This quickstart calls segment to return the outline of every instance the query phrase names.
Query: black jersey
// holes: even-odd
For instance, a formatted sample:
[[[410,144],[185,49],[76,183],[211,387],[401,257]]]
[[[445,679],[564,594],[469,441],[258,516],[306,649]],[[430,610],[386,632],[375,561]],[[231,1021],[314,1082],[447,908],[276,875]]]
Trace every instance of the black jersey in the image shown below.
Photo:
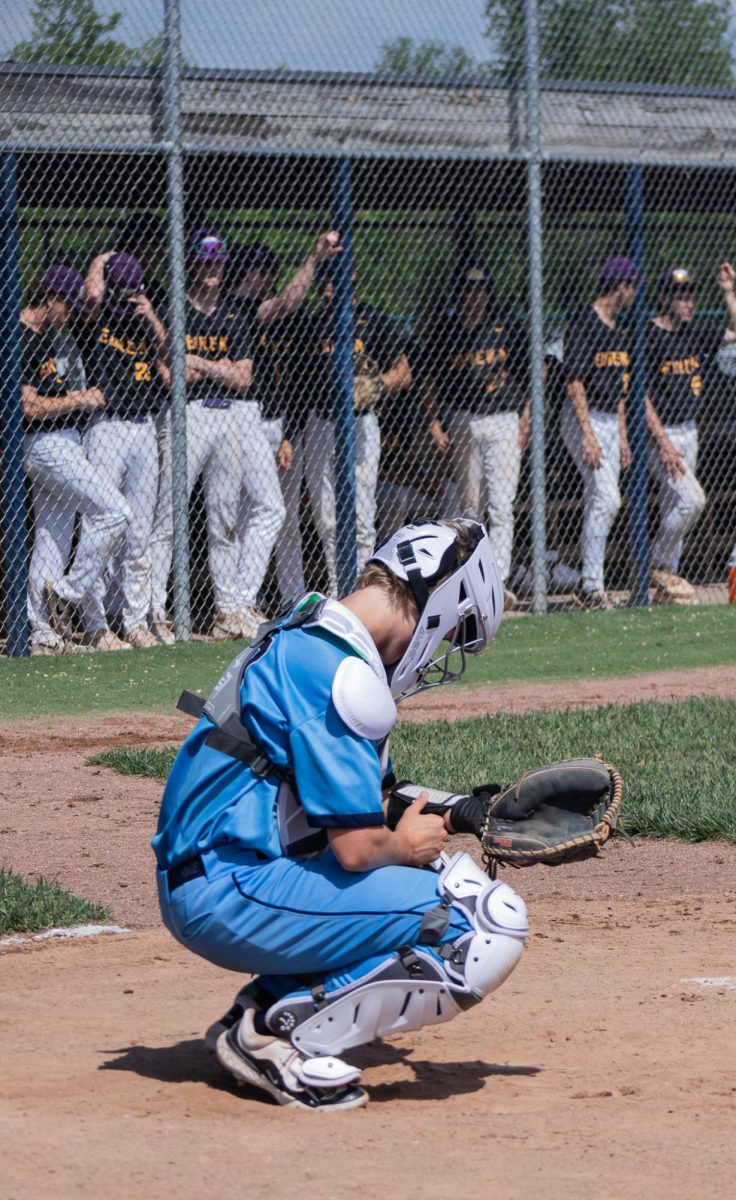
[[[291,329],[288,344],[289,354],[280,361],[287,416],[287,434],[296,432],[303,424],[307,413],[312,412],[321,417],[334,419],[336,403],[334,316],[331,310],[327,308],[316,314],[304,312]],[[358,303],[354,310],[353,370],[356,375],[362,373],[387,373],[405,351],[406,338],[385,314],[369,305]]]
[[[165,400],[165,393],[157,368],[157,342],[149,321],[133,312],[117,315],[104,308],[96,324],[94,353],[89,361],[88,371],[90,383],[101,390],[106,400],[105,415],[117,419],[133,419],[157,413]]]
[[[218,303],[212,313],[204,313],[187,301],[185,309],[185,352],[213,361],[226,358],[234,362],[254,357],[253,336],[249,320],[225,298]],[[215,407],[227,407],[235,399],[255,398],[252,392],[224,386],[213,380],[204,379],[187,386],[188,400],[201,400]]]
[[[426,360],[422,370],[432,378],[439,389],[444,406],[483,415],[504,412],[520,412],[529,396],[529,340],[527,327],[517,319],[501,315],[491,317],[469,329],[457,313],[444,313],[422,332],[426,351]]]
[[[59,398],[67,395],[71,392],[84,390],[86,385],[84,366],[77,343],[69,330],[36,332],[22,323],[21,328],[22,384],[33,388],[39,397]],[[57,416],[33,420],[23,419],[24,430],[28,433],[66,428],[82,429],[88,418],[88,413],[79,409]]]
[[[621,397],[627,394],[630,378],[630,362],[629,343],[625,331],[618,327],[611,328],[602,321],[592,306],[573,316],[566,329],[564,339],[564,364],[566,380],[579,379],[584,385],[589,409],[612,413],[616,411]]]
[[[711,364],[723,340],[723,327],[708,323],[690,322],[673,331],[666,330],[650,321],[647,330],[647,381],[649,393],[656,412],[664,426],[695,420],[699,409],[704,370]]]

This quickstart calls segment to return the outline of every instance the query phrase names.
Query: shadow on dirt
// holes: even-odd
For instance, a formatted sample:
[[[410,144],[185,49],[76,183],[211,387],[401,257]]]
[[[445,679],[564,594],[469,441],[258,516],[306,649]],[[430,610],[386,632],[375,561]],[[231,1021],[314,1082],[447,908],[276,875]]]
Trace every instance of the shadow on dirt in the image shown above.
[[[402,1065],[413,1072],[414,1078],[371,1084],[370,1073],[363,1081],[369,1090],[372,1104],[398,1100],[442,1100],[454,1095],[471,1093],[482,1089],[486,1079],[496,1076],[532,1077],[540,1073],[541,1068],[533,1066],[488,1063],[481,1060],[470,1060],[459,1062],[435,1062],[411,1059],[412,1049],[381,1043],[346,1052],[346,1057],[357,1067],[368,1072],[388,1066]],[[226,1075],[213,1054],[207,1051],[201,1039],[192,1039],[169,1046],[154,1047],[138,1045],[101,1052],[118,1056],[100,1064],[99,1070],[126,1071],[167,1083],[201,1082],[220,1090],[231,1091],[243,1096],[265,1098],[254,1089],[240,1087]]]

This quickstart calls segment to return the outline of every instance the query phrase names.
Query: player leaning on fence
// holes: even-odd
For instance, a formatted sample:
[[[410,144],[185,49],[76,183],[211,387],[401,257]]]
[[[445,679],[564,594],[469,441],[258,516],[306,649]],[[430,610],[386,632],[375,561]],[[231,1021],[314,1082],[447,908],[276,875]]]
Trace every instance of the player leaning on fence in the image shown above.
[[[24,430],[24,468],[33,488],[34,542],[29,566],[28,613],[31,631],[30,654],[59,654],[75,645],[64,636],[72,630],[57,619],[66,608],[67,602],[81,599],[99,578],[106,556],[126,529],[131,514],[118,492],[110,487],[103,473],[90,466],[82,446],[82,434],[90,414],[104,407],[105,401],[99,389],[87,387],[80,349],[67,325],[73,313],[82,311],[84,280],[76,270],[61,264],[49,267],[40,278],[31,283],[21,315],[22,377],[22,407]],[[90,536],[67,570],[77,513],[83,514]]]
[[[564,374],[566,379],[567,401],[563,407],[561,422],[561,436],[583,480],[582,583],[576,597],[584,608],[608,609],[613,606],[605,588],[604,573],[607,538],[621,504],[619,488],[620,471],[629,467],[631,461],[626,418],[626,398],[630,375],[629,341],[619,322],[619,316],[631,307],[640,281],[635,263],[625,257],[616,257],[605,262],[601,270],[598,294],[592,305],[572,317],[565,331],[564,346]]]
[[[685,604],[696,602],[694,587],[678,574],[683,540],[702,512],[707,498],[695,475],[698,447],[697,420],[707,401],[707,371],[722,346],[736,342],[736,298],[734,294],[734,268],[726,261],[718,269],[717,280],[726,313],[728,327],[724,330],[722,322],[693,322],[699,286],[691,270],[680,265],[666,268],[659,278],[659,311],[648,324],[646,421],[651,440],[648,448],[649,470],[659,489],[660,522],[650,553],[654,599],[664,603]]]

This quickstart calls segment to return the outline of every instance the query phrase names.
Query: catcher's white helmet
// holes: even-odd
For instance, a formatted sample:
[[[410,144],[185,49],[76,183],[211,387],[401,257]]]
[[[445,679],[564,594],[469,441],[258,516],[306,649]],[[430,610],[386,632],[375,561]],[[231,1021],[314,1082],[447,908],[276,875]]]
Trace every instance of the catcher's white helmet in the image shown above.
[[[443,522],[429,520],[406,524],[376,549],[370,561],[381,563],[411,587],[419,613],[419,619],[413,636],[401,660],[387,670],[392,696],[404,698],[421,690],[456,680],[464,674],[466,654],[481,654],[496,633],[503,617],[503,586],[487,533],[481,523],[462,520],[470,535],[470,545],[462,560],[455,530]],[[436,653],[444,641],[449,647],[441,653]],[[437,579],[443,581],[430,591]]]

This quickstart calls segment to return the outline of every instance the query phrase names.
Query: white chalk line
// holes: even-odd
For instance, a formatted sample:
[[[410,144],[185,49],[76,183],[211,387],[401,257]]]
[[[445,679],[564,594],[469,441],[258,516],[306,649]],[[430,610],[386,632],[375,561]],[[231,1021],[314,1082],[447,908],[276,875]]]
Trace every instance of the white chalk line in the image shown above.
[[[132,932],[128,928],[115,925],[102,925],[85,924],[72,927],[57,927],[34,934],[20,934],[0,939],[0,950],[14,947],[29,942],[40,942],[52,940],[64,940],[97,936],[103,934],[126,934]]]
[[[736,990],[736,976],[724,976],[720,977],[698,977],[682,979],[680,982],[694,984],[706,988],[716,988],[728,990]]]

